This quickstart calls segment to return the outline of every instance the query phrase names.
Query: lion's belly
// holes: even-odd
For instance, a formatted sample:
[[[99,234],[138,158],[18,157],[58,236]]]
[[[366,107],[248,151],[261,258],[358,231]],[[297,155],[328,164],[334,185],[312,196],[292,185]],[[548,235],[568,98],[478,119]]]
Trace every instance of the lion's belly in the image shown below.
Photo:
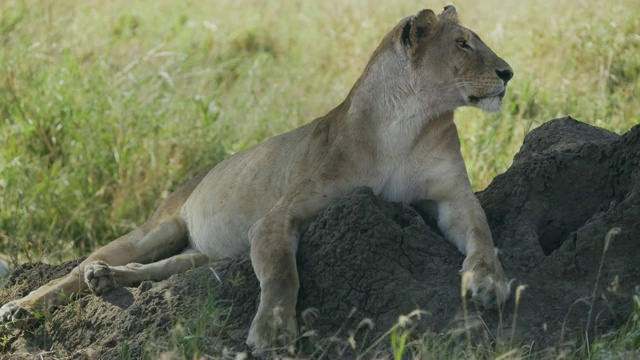
[[[250,251],[250,244],[248,235],[250,228],[272,208],[288,187],[292,170],[299,161],[301,151],[296,151],[295,144],[308,132],[308,128],[303,127],[292,132],[273,138],[258,146],[236,154],[217,165],[203,179],[186,201],[181,210],[181,215],[187,224],[192,247],[212,258],[236,257]]]
[[[271,209],[281,195],[281,191],[273,188],[268,190],[257,188],[252,182],[247,180],[246,174],[234,174],[235,176],[223,176],[222,172],[212,171],[203,180],[187,200],[183,206],[181,214],[187,224],[191,244],[195,249],[212,258],[236,257],[249,252],[250,246],[248,235],[250,228]],[[229,169],[233,175],[233,169]]]
[[[190,241],[191,246],[212,259],[229,258],[237,257],[248,252],[250,247],[248,237],[248,232],[252,223],[243,219],[236,217],[227,216],[227,214],[213,214],[207,218],[203,216],[192,216],[188,218]],[[191,214],[205,214],[206,207],[196,206]]]

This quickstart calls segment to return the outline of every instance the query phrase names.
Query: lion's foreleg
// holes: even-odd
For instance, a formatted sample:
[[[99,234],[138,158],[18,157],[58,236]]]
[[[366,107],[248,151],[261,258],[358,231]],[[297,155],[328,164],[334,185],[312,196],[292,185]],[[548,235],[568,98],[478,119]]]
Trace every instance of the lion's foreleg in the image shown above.
[[[261,291],[259,307],[252,323],[247,341],[249,345],[259,349],[268,347],[280,340],[289,341],[294,339],[297,335],[297,324],[295,318],[295,310],[299,285],[295,254],[297,248],[298,236],[297,231],[291,228],[290,221],[282,220],[287,216],[276,212],[264,218],[253,227],[251,233],[252,244],[250,253],[254,270],[260,283]]]
[[[261,288],[260,304],[250,329],[247,343],[255,348],[264,349],[281,340],[294,340],[297,335],[297,328],[295,313],[299,283],[296,265],[296,253],[300,233],[312,219],[334,199],[341,194],[336,187],[322,187],[311,180],[291,188],[276,205],[272,210],[253,226],[250,232],[251,247],[250,251],[252,264]]]
[[[437,204],[438,218],[438,226],[447,240],[458,248],[460,252],[466,255],[476,252],[493,252],[493,243],[491,233],[487,221],[486,216],[476,197],[472,194],[461,195],[459,193],[454,197],[441,201]]]
[[[480,304],[488,308],[493,308],[504,303],[509,296],[510,290],[509,283],[505,275],[493,244],[492,237],[484,211],[470,188],[467,192],[456,192],[456,196],[438,203],[438,225],[447,240],[456,246],[466,257],[462,267],[463,285]]]

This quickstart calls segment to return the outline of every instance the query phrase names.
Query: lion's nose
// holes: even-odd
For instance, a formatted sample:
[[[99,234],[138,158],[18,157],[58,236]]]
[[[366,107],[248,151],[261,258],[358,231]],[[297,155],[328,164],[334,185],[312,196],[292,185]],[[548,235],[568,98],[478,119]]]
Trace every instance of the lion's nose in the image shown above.
[[[513,76],[514,74],[512,70],[511,69],[501,70],[497,70],[499,69],[495,70],[495,71],[498,77],[503,80],[505,85],[506,85]]]

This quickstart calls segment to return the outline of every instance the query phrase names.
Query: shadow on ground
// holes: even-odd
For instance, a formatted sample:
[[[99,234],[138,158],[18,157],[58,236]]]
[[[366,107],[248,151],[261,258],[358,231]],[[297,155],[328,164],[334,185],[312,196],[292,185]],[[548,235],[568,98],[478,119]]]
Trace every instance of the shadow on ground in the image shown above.
[[[301,340],[306,354],[344,353],[352,336],[358,354],[397,322],[398,316],[419,309],[429,312],[411,323],[416,332],[453,333],[466,326],[477,341],[491,341],[504,336],[541,348],[579,345],[587,335],[595,336],[615,329],[627,321],[632,305],[631,296],[638,293],[640,278],[640,124],[622,136],[566,118],[554,120],[529,133],[511,168],[478,195],[486,212],[507,275],[515,279],[514,285],[527,284],[519,303],[514,327],[514,296],[502,312],[477,310],[469,303],[471,317],[463,321],[459,286],[462,257],[410,207],[378,200],[367,187],[358,189],[323,212],[302,237],[298,257],[301,286],[298,308],[304,330],[314,330],[316,335]],[[135,288],[119,288],[99,298],[88,296],[47,316],[44,326],[31,334],[3,330],[6,357],[29,357],[33,355],[112,358],[117,357],[138,358],[146,353],[156,354],[185,346],[174,336],[178,328],[185,337],[190,330],[177,326],[183,319],[212,316],[204,322],[219,323],[224,331],[210,330],[198,345],[203,352],[222,354],[224,347],[241,351],[259,297],[258,284],[247,258],[223,261],[156,283],[146,282]],[[22,265],[4,283],[0,303],[20,297],[45,282],[68,272],[78,260],[57,266],[42,264]],[[212,298],[228,312],[214,315],[202,311],[203,298]],[[318,309],[319,317],[308,325],[305,321],[308,307]],[[613,227],[620,230],[605,251],[605,236]]]

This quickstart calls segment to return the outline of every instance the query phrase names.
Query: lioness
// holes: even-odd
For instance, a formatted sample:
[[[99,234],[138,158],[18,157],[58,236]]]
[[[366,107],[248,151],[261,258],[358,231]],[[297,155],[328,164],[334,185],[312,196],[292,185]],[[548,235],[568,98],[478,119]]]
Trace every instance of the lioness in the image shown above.
[[[514,74],[509,65],[489,49],[475,33],[459,25],[455,8],[449,5],[438,17],[429,9],[404,19],[384,38],[346,99],[326,115],[306,125],[230,157],[217,165],[206,174],[190,181],[171,195],[145,224],[93,253],[67,276],[50,282],[22,298],[6,304],[0,309],[1,321],[28,326],[35,310],[65,303],[70,295],[91,291],[100,295],[117,284],[131,286],[148,279],[159,280],[223,257],[235,257],[248,252],[261,288],[260,303],[246,342],[257,349],[267,347],[280,337],[295,338],[297,331],[295,311],[299,284],[295,257],[299,236],[316,216],[332,202],[358,186],[368,186],[383,199],[407,203],[434,215],[444,236],[466,256],[461,271],[468,274],[464,283],[480,304],[489,307],[503,303],[509,297],[510,287],[496,254],[486,217],[470,186],[453,117],[454,109],[467,105],[494,112],[501,108],[507,84]]]

